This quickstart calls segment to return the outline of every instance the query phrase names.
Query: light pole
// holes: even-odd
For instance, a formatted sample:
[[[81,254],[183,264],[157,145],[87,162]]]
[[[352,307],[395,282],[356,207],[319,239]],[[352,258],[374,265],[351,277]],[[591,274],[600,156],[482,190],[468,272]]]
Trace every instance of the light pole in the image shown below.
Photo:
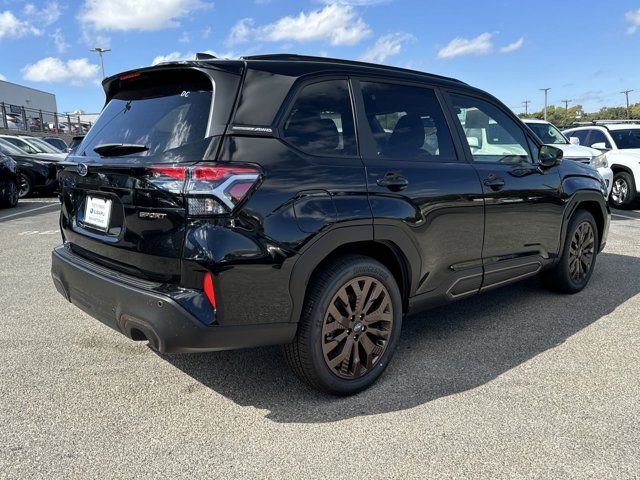
[[[548,98],[548,91],[552,88],[542,88],[541,91],[544,91],[545,98],[544,105],[544,119],[545,121],[547,120],[547,116]]]
[[[565,104],[565,118],[564,122],[566,126],[567,125],[568,115],[568,104],[573,101],[572,100],[566,99],[565,100],[561,100],[561,102]]]
[[[97,52],[99,55],[102,74],[102,78],[105,78],[105,73],[103,59],[103,53],[105,53],[111,51],[111,49],[106,49],[98,47],[97,47],[89,51],[93,52]]]
[[[633,92],[634,90],[629,89],[621,92],[623,94],[626,96],[626,105],[627,119],[630,119],[629,99],[629,93]]]

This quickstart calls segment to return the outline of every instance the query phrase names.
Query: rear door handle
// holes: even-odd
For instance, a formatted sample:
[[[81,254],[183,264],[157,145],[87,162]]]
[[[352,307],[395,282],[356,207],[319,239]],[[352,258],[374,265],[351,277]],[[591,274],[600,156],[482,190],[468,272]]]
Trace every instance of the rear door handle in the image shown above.
[[[505,180],[502,178],[492,174],[492,175],[487,176],[483,182],[485,186],[489,187],[490,188],[495,191],[501,190],[505,185]]]
[[[377,185],[381,187],[385,187],[392,191],[396,191],[405,189],[409,184],[407,178],[403,176],[393,172],[387,172],[385,176],[377,180]]]

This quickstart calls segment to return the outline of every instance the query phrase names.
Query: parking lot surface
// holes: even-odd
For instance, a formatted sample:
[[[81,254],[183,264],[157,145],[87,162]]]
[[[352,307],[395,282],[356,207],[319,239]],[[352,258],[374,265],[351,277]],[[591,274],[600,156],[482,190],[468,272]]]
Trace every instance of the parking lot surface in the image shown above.
[[[369,390],[352,398],[337,399],[320,395],[299,383],[286,368],[279,347],[192,355],[160,355],[119,335],[66,302],[54,289],[49,274],[51,248],[59,242],[57,203],[52,199],[33,199],[12,210],[0,210],[0,478],[147,478],[151,477],[268,478],[445,478],[450,477],[535,478],[638,478],[640,466],[640,212],[615,212],[606,251],[600,255],[589,288],[574,296],[555,295],[540,288],[537,278],[407,319],[397,353],[383,378]]]

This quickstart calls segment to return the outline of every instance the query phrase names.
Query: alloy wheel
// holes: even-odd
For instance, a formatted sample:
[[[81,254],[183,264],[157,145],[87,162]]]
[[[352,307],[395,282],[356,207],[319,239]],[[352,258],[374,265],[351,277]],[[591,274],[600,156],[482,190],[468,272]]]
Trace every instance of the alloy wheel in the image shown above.
[[[578,283],[582,282],[589,272],[592,265],[595,252],[595,235],[591,223],[585,221],[578,226],[571,241],[569,255],[569,269],[572,280]]]
[[[612,187],[611,196],[614,203],[618,204],[622,204],[626,200],[629,193],[629,187],[627,183],[624,178],[617,178],[614,182]]]
[[[31,189],[31,184],[29,180],[25,175],[21,174],[19,178],[19,189],[18,194],[19,198],[23,198],[29,194]]]
[[[394,316],[391,298],[387,289],[378,279],[363,275],[352,280],[340,288],[331,301],[324,317],[322,332],[322,347],[325,363],[334,374],[345,379],[357,379],[369,372],[380,359],[386,350],[391,336]]]
[[[14,206],[17,204],[19,197],[19,193],[17,185],[12,181],[10,181],[8,186],[7,188],[8,190],[7,199],[10,206]]]

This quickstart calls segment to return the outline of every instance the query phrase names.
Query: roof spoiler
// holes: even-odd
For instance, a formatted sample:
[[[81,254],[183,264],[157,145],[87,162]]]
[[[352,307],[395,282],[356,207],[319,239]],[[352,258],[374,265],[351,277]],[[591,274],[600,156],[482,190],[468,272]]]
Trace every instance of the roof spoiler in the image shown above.
[[[195,58],[197,60],[207,60],[216,59],[217,57],[211,54],[203,52],[197,52]]]

